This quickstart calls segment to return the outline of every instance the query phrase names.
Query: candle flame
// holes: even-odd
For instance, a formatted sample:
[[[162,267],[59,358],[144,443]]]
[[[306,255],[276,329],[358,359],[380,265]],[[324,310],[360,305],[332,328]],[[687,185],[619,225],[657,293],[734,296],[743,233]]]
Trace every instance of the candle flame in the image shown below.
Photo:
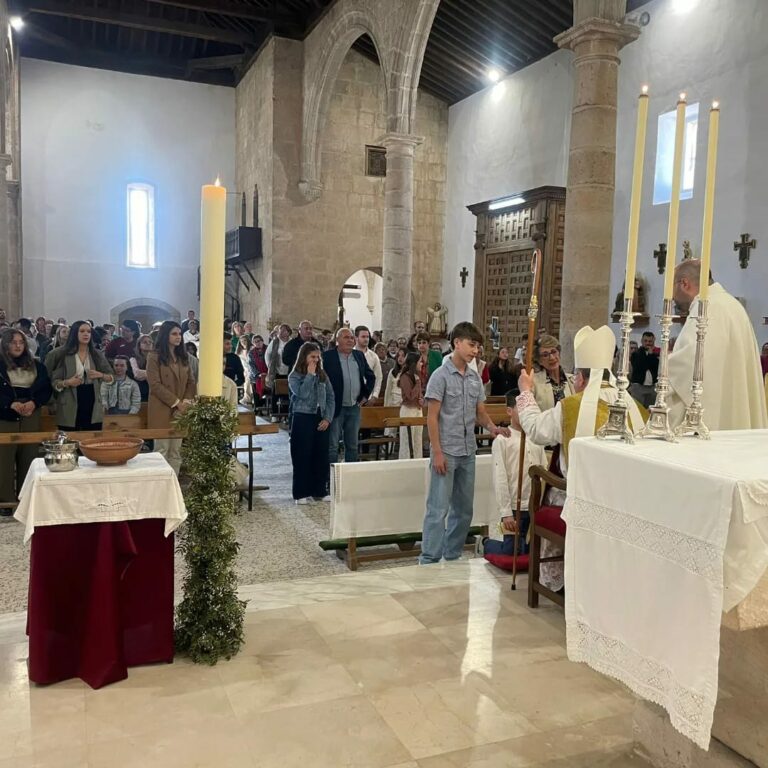
[[[715,110],[719,109],[720,103],[719,105],[719,101],[716,100],[712,102],[712,109]]]
[[[641,91],[643,95],[647,95],[649,90],[649,86],[647,85],[643,85],[641,89]]]
[[[220,178],[217,176],[214,184],[215,186],[220,187],[221,185]]]
[[[681,92],[679,95],[679,99],[681,102],[686,100],[687,95],[685,92]]]

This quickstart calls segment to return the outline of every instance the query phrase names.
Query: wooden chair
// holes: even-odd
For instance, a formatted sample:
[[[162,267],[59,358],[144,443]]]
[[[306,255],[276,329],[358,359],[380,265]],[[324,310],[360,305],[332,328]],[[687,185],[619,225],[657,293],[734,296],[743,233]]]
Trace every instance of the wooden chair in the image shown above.
[[[283,419],[288,418],[289,410],[289,391],[288,380],[287,379],[276,379],[269,397],[269,415],[275,416],[279,419]]]
[[[529,471],[531,479],[531,497],[529,506],[530,522],[530,544],[529,567],[528,602],[529,608],[538,608],[539,595],[543,595],[557,604],[564,607],[564,597],[542,585],[540,581],[540,564],[544,562],[563,562],[565,556],[541,557],[542,538],[548,540],[555,546],[564,551],[565,544],[566,526],[561,516],[563,507],[542,505],[545,488],[549,486],[566,492],[566,481],[562,478],[541,466],[532,466]]]

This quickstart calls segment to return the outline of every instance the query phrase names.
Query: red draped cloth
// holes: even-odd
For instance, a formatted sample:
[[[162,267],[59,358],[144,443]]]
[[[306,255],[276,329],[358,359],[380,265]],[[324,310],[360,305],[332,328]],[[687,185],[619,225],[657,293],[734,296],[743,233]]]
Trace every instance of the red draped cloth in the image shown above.
[[[165,519],[144,519],[122,522],[86,523],[37,527],[32,537],[27,632],[29,639],[29,677],[34,683],[48,684],[78,676],[94,689],[127,678],[127,667],[155,662],[172,662],[174,653],[173,626],[174,535],[164,536]]]

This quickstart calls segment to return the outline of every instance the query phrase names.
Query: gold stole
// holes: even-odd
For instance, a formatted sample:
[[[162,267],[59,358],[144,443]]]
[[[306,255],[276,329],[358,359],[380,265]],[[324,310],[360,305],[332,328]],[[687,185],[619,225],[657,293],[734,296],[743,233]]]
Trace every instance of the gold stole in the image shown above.
[[[570,441],[575,435],[583,392],[567,397],[561,401],[562,415],[562,441],[561,448],[566,464],[568,464],[568,450]],[[609,413],[609,406],[603,399],[598,400],[594,434],[607,422]],[[644,421],[648,418],[648,411],[637,402],[638,409]],[[630,425],[633,426],[629,417]]]

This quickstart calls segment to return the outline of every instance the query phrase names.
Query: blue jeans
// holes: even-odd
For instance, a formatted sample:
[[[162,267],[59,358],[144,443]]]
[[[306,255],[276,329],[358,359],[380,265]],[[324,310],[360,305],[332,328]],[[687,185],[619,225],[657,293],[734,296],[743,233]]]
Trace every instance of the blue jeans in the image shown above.
[[[344,448],[344,458],[346,462],[356,462],[358,458],[358,439],[360,419],[360,405],[342,406],[340,413],[332,420],[329,430],[330,434],[329,457],[330,463],[338,463],[338,444],[343,435]]]
[[[468,534],[473,514],[475,471],[475,455],[453,456],[445,454],[447,472],[443,475],[437,474],[430,460],[431,477],[423,528],[420,564],[438,563],[442,557],[448,560],[460,559]]]

